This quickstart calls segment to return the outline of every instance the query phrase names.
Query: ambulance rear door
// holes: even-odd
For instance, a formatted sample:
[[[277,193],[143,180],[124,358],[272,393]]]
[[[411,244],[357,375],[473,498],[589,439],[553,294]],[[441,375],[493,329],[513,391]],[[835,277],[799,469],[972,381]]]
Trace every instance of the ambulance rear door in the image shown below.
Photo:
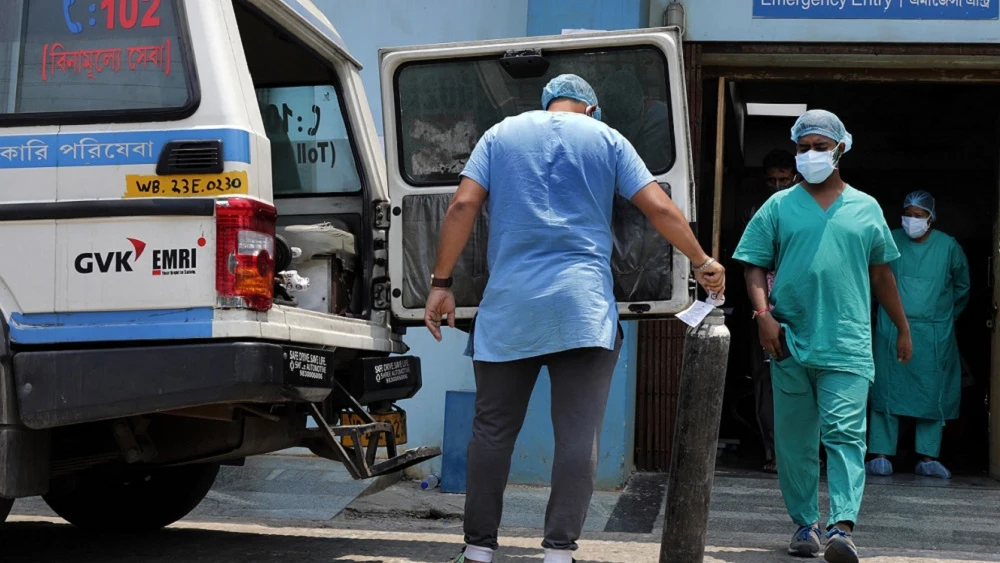
[[[632,143],[662,187],[689,218],[693,216],[693,176],[680,36],[676,28],[654,29],[423,46],[382,50],[380,56],[385,146],[391,206],[389,237],[390,275],[393,314],[404,323],[421,323],[435,258],[439,228],[466,161],[482,133],[505,118],[539,108],[542,89],[551,78],[567,72],[580,75],[596,88],[605,123],[623,133]],[[615,245],[612,264],[621,318],[627,319],[660,317],[680,312],[692,302],[688,259],[665,242],[637,208],[619,196],[615,203],[613,218]],[[483,212],[453,274],[459,321],[473,318],[488,281],[487,249],[488,215]]]

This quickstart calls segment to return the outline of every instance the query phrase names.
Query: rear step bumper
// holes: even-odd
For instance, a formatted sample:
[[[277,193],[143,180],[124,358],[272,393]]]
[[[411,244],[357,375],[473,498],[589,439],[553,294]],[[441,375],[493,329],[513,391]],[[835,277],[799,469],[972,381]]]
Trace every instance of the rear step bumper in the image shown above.
[[[42,429],[212,404],[237,403],[322,402],[333,389],[333,357],[330,351],[296,348],[261,342],[218,342],[200,344],[62,351],[26,351],[13,354],[13,367],[21,422],[30,429]]]

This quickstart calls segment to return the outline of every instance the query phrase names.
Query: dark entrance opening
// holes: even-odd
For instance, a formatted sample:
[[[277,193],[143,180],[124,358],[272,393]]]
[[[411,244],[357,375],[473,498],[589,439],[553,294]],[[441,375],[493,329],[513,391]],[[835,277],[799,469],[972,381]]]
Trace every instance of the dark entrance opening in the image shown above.
[[[937,198],[938,216],[936,227],[959,240],[969,260],[972,288],[970,303],[956,324],[960,350],[968,368],[962,392],[961,415],[945,427],[941,461],[957,475],[986,473],[989,463],[989,393],[991,374],[991,359],[993,283],[991,271],[1000,165],[1000,109],[995,102],[1000,86],[979,84],[916,82],[848,82],[801,80],[793,81],[739,81],[730,86],[726,132],[721,251],[730,273],[726,307],[732,309],[727,323],[732,333],[724,417],[719,440],[729,445],[719,464],[754,469],[761,467],[763,451],[755,413],[750,366],[751,346],[755,346],[751,310],[742,281],[742,267],[729,260],[741,235],[747,210],[762,203],[769,194],[761,164],[764,154],[778,147],[794,152],[789,132],[795,116],[750,115],[746,104],[787,104],[826,109],[838,114],[854,137],[854,148],[841,162],[842,175],[848,183],[878,199],[891,229],[899,227],[904,195],[919,188],[930,192]],[[715,80],[707,80],[704,88],[701,148],[703,156],[714,154],[715,113]],[[902,423],[895,472],[910,473],[917,459],[913,449],[913,425]],[[698,201],[712,202],[712,158],[702,158]],[[711,225],[711,205],[700,205],[700,223]],[[710,242],[702,231],[703,243]]]

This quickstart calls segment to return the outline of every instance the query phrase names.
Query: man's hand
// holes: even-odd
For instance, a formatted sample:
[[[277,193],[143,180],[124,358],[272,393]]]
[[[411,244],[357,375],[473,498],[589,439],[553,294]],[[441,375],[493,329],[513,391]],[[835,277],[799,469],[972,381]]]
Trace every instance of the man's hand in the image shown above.
[[[698,282],[706,291],[714,293],[721,297],[724,295],[726,287],[725,269],[720,263],[716,261],[703,270],[696,273],[696,278]]]
[[[764,313],[757,317],[759,337],[761,346],[770,354],[772,358],[778,358],[781,354],[781,325],[768,313]]]
[[[907,331],[899,331],[897,338],[897,360],[902,363],[908,363],[912,356],[912,342],[910,333]]]
[[[448,326],[455,328],[455,313],[456,305],[454,296],[451,289],[439,288],[432,288],[426,302],[424,320],[428,329],[438,342],[442,341],[441,329],[442,320],[446,317]]]

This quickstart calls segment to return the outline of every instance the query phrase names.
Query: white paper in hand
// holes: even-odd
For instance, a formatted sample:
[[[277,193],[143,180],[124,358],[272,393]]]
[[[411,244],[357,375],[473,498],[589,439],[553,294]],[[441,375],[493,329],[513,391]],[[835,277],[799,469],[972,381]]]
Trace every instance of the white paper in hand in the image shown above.
[[[696,301],[687,309],[677,314],[676,317],[691,327],[698,327],[703,321],[715,307],[707,302],[700,301]]]

